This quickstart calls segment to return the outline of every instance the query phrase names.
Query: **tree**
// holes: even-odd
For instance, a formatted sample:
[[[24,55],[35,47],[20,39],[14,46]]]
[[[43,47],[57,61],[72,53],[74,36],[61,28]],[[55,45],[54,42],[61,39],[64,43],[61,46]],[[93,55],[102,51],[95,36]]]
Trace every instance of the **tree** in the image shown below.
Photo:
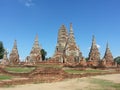
[[[84,59],[87,61],[90,59],[87,57]]]
[[[4,54],[4,47],[2,41],[0,41],[0,59],[2,59]]]
[[[41,49],[41,52],[42,60],[45,60],[46,58],[47,52],[43,49]]]
[[[120,56],[117,57],[113,60],[116,62],[118,63],[116,64],[120,64]]]

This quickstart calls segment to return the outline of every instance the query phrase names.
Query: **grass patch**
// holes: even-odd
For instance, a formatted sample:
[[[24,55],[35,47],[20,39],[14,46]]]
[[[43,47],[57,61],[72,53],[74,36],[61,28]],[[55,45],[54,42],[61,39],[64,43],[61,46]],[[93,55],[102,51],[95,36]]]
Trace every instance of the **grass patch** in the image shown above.
[[[95,84],[98,86],[96,89],[92,89],[95,90],[97,89],[98,90],[120,90],[120,83],[114,83],[106,80],[98,79],[92,79],[91,78],[90,83]]]
[[[9,72],[18,73],[26,73],[30,72],[36,68],[34,67],[6,67],[5,70]]]
[[[40,67],[44,67],[57,68],[62,68],[62,66],[58,65],[46,64],[40,64],[36,66]]]
[[[0,75],[0,80],[5,80],[12,79],[12,76],[2,75]]]
[[[71,69],[68,69],[64,70],[64,71],[71,74],[78,74],[91,73],[97,73],[106,72],[106,71],[94,69],[86,70],[77,70]]]

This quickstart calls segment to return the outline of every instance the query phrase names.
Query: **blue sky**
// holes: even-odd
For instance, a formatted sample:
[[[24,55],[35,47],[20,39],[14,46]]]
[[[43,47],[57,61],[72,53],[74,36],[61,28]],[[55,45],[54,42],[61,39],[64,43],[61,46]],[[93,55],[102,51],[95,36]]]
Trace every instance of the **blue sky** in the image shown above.
[[[80,48],[83,54],[83,56],[87,57],[89,52],[89,49],[88,49],[91,45],[92,35],[95,35],[97,44],[100,46],[99,50],[101,54],[101,57],[103,57],[105,51],[106,45],[107,41],[108,42],[113,55],[115,57],[120,55],[120,39],[119,41],[120,35],[120,0],[0,0],[0,39],[3,43],[5,48],[7,48],[9,52],[12,50],[14,40],[16,39],[17,40],[19,55],[20,53],[20,58],[24,59],[30,53],[36,34],[40,35],[39,36],[39,42],[42,47],[43,48],[47,51],[48,55],[48,57],[53,55],[54,53],[57,40],[58,31],[61,25],[64,24],[69,31],[69,25],[72,21],[76,41]]]

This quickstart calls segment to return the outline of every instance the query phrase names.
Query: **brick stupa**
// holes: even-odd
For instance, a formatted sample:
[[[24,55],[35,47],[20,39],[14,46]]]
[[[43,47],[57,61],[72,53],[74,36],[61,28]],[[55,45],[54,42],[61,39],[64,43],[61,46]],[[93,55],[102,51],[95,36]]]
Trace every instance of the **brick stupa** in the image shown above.
[[[19,56],[17,46],[17,41],[15,39],[14,43],[13,48],[9,56],[10,65],[11,64],[15,64],[13,65],[19,64],[20,60],[19,61]]]
[[[100,54],[95,40],[95,37],[93,35],[92,42],[92,43],[89,55],[88,60],[88,66],[95,66],[95,67],[99,65],[100,59]]]

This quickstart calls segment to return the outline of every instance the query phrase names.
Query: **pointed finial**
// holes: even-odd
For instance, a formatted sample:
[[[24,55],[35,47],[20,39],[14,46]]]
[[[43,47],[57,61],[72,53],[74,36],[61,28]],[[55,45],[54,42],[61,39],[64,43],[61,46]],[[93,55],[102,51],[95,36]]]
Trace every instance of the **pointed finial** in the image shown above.
[[[60,28],[60,30],[64,30],[65,29],[66,31],[66,28],[64,24],[62,24]]]
[[[110,51],[109,46],[107,41],[106,48],[105,54],[110,53]]]
[[[95,44],[96,44],[95,37],[93,34],[92,39],[92,43]]]
[[[109,48],[109,45],[107,41],[106,48]]]
[[[72,23],[70,23],[70,33],[72,33],[73,32]]]
[[[38,41],[38,34],[36,34],[35,41]]]
[[[63,25],[62,23],[61,27],[65,27],[64,23]]]
[[[93,42],[95,38],[95,37],[93,34],[92,36]]]
[[[72,23],[70,23],[70,27],[72,27]]]
[[[15,39],[13,48],[17,48],[17,41]]]

